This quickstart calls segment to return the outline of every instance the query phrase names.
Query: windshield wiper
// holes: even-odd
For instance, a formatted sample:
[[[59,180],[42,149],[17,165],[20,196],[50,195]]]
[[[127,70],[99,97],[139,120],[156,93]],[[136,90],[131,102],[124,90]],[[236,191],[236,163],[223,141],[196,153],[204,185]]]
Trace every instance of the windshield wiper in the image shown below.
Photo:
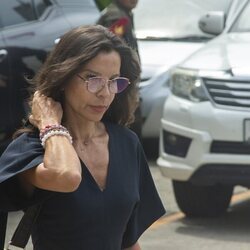
[[[177,41],[192,41],[196,42],[197,40],[197,42],[209,40],[214,36],[195,35],[189,35],[185,36],[176,38]]]
[[[157,41],[184,41],[195,42],[206,41],[212,38],[208,36],[192,35],[187,35],[189,36],[177,37],[160,37],[152,36],[148,36],[144,38],[138,38],[138,40],[142,40]]]

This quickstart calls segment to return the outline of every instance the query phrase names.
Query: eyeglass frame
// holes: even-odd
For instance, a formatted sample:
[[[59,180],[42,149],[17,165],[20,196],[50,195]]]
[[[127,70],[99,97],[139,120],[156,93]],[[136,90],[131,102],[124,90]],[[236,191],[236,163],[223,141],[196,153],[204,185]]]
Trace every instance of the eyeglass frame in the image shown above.
[[[108,85],[109,92],[113,94],[117,94],[122,92],[128,87],[131,83],[128,78],[124,77],[117,77],[113,79],[110,79],[106,80],[106,82]],[[119,79],[127,80],[128,84],[127,84],[126,88],[125,87],[122,91],[118,92],[112,92],[111,88],[110,87],[111,83],[116,80]],[[88,79],[85,78],[79,74],[77,74],[78,77],[86,83],[87,83],[87,89],[90,93],[94,93],[94,94],[99,92],[100,91],[104,88],[105,84],[103,84],[101,88],[94,92],[90,91],[89,88],[89,80],[95,78],[101,79],[105,80],[105,78],[97,76],[95,77],[91,77]]]

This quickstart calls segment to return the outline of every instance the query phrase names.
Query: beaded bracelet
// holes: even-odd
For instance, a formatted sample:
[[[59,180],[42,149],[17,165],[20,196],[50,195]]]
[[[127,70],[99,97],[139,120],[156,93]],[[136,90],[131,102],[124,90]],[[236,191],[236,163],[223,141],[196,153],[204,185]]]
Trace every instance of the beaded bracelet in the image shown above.
[[[44,127],[44,128],[40,130],[40,140],[43,136],[44,137],[45,134],[52,130],[59,130],[68,131],[65,127],[59,124],[56,124],[52,125],[48,125]]]
[[[64,126],[60,125],[49,125],[42,129],[41,128],[40,136],[41,144],[45,149],[45,144],[48,138],[52,137],[50,136],[59,135],[64,136],[68,138],[71,144],[73,143],[73,142],[72,138],[68,130]]]

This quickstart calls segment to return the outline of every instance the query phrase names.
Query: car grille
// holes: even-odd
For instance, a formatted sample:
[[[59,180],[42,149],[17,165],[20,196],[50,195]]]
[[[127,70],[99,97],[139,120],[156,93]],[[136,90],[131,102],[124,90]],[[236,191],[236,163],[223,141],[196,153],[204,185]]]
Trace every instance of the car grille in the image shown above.
[[[250,106],[250,79],[246,80],[232,78],[228,79],[213,79],[203,78],[204,83],[207,90],[214,103],[218,105],[229,106],[237,107],[242,108],[249,108]]]
[[[250,144],[245,142],[241,142],[225,141],[213,141],[211,145],[210,150],[211,153],[226,154],[234,154],[249,155],[250,153]]]

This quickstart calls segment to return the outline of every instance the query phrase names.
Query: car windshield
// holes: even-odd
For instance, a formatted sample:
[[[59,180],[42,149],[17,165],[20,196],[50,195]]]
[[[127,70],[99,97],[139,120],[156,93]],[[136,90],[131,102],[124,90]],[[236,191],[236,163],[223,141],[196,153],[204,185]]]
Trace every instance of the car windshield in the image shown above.
[[[250,30],[250,3],[249,0],[247,4],[240,14],[233,25],[230,31],[231,32],[249,32]]]
[[[154,0],[156,1],[148,0],[139,0],[138,5],[134,10],[134,20],[137,39],[156,40],[199,40],[212,37],[211,36],[202,32],[198,26],[198,21],[200,17],[209,11],[223,11],[227,13],[231,0],[211,0],[207,1],[201,0]]]

